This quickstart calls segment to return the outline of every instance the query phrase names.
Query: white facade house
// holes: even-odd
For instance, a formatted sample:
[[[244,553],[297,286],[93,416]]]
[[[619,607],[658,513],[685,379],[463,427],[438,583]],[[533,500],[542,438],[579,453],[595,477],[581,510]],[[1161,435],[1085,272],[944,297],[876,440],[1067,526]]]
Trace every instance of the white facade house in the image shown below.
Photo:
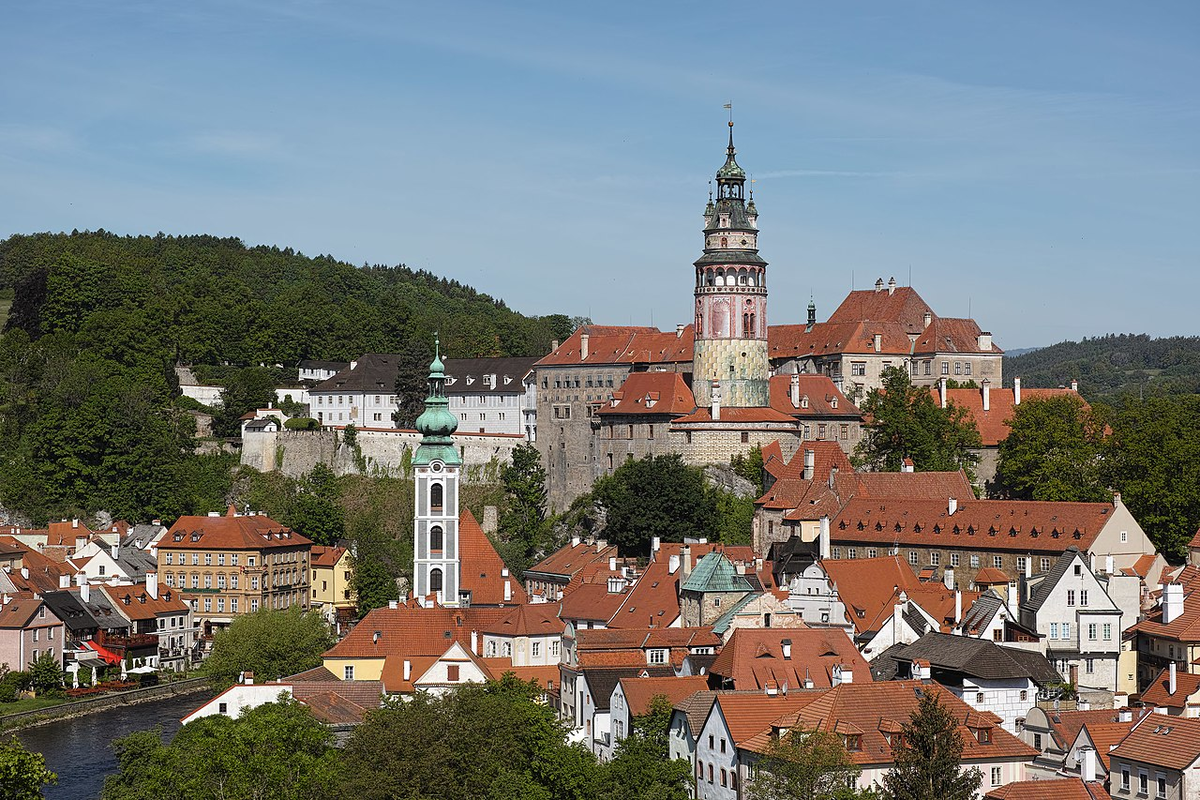
[[[1123,628],[1123,610],[1109,597],[1104,585],[1091,570],[1083,553],[1072,547],[1065,552],[1048,572],[1025,579],[1022,586],[1020,606],[1021,625],[1045,637],[1046,656],[1055,666],[1064,680],[1079,687],[1114,692],[1118,691],[1118,670]]]
[[[788,586],[788,605],[799,614],[804,623],[811,627],[840,627],[853,637],[854,627],[848,619],[845,605],[840,599],[832,582],[819,561],[815,561],[803,569],[801,573],[793,577]]]

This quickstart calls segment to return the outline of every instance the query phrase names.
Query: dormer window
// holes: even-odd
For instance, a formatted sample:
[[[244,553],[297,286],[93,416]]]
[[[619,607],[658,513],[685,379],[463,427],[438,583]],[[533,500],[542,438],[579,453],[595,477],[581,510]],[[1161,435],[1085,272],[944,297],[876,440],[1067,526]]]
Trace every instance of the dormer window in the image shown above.
[[[862,747],[862,738],[860,734],[848,734],[844,736],[844,743],[847,750],[852,752],[861,751]]]

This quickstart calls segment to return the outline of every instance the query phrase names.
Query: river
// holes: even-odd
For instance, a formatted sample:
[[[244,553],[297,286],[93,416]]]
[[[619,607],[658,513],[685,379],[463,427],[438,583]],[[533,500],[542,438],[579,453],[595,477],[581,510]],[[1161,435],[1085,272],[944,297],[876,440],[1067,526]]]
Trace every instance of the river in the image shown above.
[[[106,776],[118,770],[111,744],[113,740],[133,732],[161,726],[165,741],[170,741],[180,727],[180,718],[202,704],[211,695],[204,693],[194,693],[141,704],[117,707],[95,714],[63,720],[17,732],[17,736],[28,749],[40,752],[45,756],[48,768],[58,774],[58,784],[43,789],[46,800],[95,800],[99,796]]]

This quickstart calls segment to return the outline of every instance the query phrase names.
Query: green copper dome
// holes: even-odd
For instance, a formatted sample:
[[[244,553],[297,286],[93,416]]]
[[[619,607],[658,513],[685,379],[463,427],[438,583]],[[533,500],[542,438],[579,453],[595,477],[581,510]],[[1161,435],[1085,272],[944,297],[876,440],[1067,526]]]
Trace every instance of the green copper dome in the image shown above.
[[[737,164],[735,157],[736,153],[733,142],[732,122],[730,124],[729,143],[727,149],[727,159],[724,165],[717,171],[716,176],[719,179],[745,179],[746,175],[745,171]]]
[[[416,465],[426,465],[437,459],[449,465],[461,465],[461,460],[457,448],[453,445],[452,436],[457,429],[458,421],[448,409],[448,400],[445,394],[445,382],[444,365],[440,357],[440,344],[435,337],[435,359],[430,363],[429,390],[425,403],[425,409],[415,422],[415,427],[423,436],[412,462]]]

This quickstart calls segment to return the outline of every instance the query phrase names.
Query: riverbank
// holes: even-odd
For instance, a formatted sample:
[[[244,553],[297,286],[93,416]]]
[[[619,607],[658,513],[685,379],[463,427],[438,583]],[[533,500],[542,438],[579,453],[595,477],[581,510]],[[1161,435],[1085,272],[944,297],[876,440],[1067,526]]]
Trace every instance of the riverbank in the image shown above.
[[[157,701],[172,697],[204,692],[209,690],[210,686],[207,678],[193,678],[155,686],[105,694],[100,696],[67,702],[39,709],[0,716],[0,731],[11,732],[59,721],[98,713],[115,708]]]

